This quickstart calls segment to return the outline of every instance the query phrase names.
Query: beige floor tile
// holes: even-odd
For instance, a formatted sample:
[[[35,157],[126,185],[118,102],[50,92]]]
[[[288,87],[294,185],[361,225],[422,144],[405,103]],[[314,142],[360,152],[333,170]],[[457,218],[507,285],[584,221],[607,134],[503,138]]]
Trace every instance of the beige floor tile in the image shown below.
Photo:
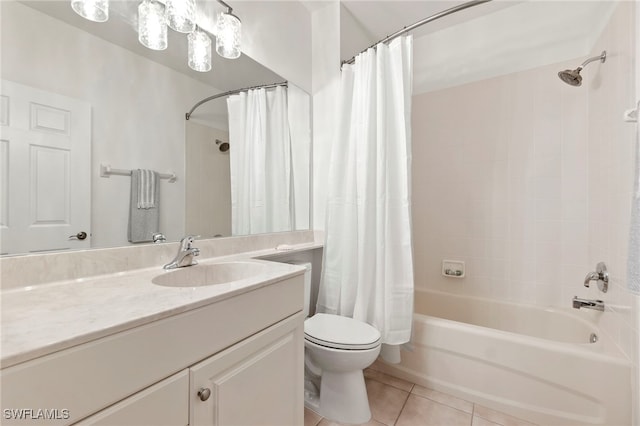
[[[490,421],[478,416],[473,416],[472,422],[472,426],[501,426],[498,424]]]
[[[374,363],[370,365],[367,369],[383,372],[381,371],[384,371],[383,364],[384,366],[384,362],[379,359],[377,359]]]
[[[416,395],[427,398],[440,403],[457,409],[469,413],[473,413],[473,403],[462,399],[457,398],[447,394],[430,389],[417,385],[415,385],[411,392]]]
[[[535,424],[526,421],[486,407],[476,404],[473,411],[474,416],[477,416],[498,424],[502,426],[531,426]]]
[[[471,426],[472,415],[470,414],[425,398],[414,395],[410,395],[395,426]]]
[[[374,380],[366,379],[366,386],[373,419],[388,426],[393,426],[400,413],[409,394],[407,391],[401,390],[389,385],[384,384]]]
[[[414,385],[413,383],[409,382],[375,370],[369,368],[364,370],[364,377],[368,379],[372,379],[408,392],[412,392],[411,391]]]
[[[317,426],[320,422],[322,420],[322,416],[321,416],[313,411],[305,407],[304,412],[304,426]]]

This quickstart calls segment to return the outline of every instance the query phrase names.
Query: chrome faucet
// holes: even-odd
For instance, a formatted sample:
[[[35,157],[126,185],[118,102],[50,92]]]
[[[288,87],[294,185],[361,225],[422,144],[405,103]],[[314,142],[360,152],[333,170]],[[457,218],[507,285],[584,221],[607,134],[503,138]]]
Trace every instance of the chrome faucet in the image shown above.
[[[160,233],[155,233],[152,235],[152,239],[153,243],[159,243],[166,242],[166,238],[164,234]]]
[[[573,301],[573,308],[578,309],[584,308],[591,309],[599,311],[604,311],[604,302],[601,300],[594,300],[578,298],[577,296],[574,296]]]
[[[596,267],[596,271],[587,274],[584,280],[584,287],[590,287],[590,281],[597,281],[599,290],[606,293],[608,289],[609,275],[606,266],[604,262],[599,262]]]
[[[178,252],[174,259],[168,264],[164,265],[164,269],[168,270],[183,267],[196,265],[197,263],[194,259],[194,257],[199,255],[201,251],[197,248],[191,246],[197,236],[190,236],[192,235],[183,237],[180,242],[180,247]]]

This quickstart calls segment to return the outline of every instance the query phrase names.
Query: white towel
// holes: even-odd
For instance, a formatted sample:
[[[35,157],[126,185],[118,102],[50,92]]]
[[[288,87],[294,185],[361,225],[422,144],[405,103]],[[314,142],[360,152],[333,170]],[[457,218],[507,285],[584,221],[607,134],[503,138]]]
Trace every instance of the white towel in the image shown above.
[[[141,189],[144,189],[143,193],[150,189],[150,184],[143,185],[140,183],[141,177],[144,174],[142,170],[132,170],[131,177],[130,205],[129,214],[128,239],[131,243],[150,242],[154,233],[160,232],[159,227],[159,207],[160,201],[158,184],[153,185],[155,189],[150,196],[148,193],[144,196],[153,200],[154,206],[146,208],[141,208],[139,200],[141,193]],[[152,172],[153,178],[157,182],[156,172]]]
[[[148,209],[157,207],[156,193],[157,177],[157,173],[152,170],[138,169],[139,177],[137,190],[138,192],[137,209]]]

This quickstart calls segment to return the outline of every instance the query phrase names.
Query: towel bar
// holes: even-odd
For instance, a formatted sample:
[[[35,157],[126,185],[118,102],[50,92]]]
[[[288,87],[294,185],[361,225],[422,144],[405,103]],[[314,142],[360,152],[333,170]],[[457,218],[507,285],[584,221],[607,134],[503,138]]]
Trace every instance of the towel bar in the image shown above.
[[[131,176],[131,170],[123,169],[113,169],[110,165],[100,164],[100,176],[108,178],[112,175]],[[168,179],[168,183],[173,183],[177,180],[177,176],[173,173],[166,174],[158,173],[158,177],[161,179]]]

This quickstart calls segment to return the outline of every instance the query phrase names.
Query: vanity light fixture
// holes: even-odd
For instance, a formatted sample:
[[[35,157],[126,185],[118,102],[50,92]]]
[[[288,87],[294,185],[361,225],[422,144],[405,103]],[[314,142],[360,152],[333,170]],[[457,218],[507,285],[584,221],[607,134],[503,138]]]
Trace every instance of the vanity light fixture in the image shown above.
[[[169,27],[178,32],[185,33],[190,33],[196,30],[196,5],[195,0],[166,0],[165,5],[166,20]]]
[[[168,44],[167,39],[167,26],[165,18],[165,8],[162,4],[155,0],[143,0],[138,7],[138,38],[141,44],[150,49],[155,50],[162,50],[166,49]]]
[[[217,27],[216,42],[216,52],[221,56],[228,59],[234,59],[239,57],[241,53],[240,47],[241,35],[241,22],[239,18],[232,13],[232,9],[227,4],[227,11],[219,14],[216,29]]]
[[[96,22],[104,22],[108,20],[109,14],[109,0],[71,0],[71,7],[76,13],[86,19]]]
[[[200,72],[206,72],[211,70],[211,65],[212,41],[206,33],[197,28],[193,32],[188,35],[188,64],[191,69]]]
[[[168,27],[182,33],[188,33],[188,66],[196,71],[203,72],[211,70],[212,66],[211,50],[212,40],[209,32],[196,25],[196,0],[142,0],[138,6],[137,24],[138,28],[138,38],[141,44],[152,50],[165,50],[168,45]],[[237,59],[241,54],[241,21],[233,12],[232,8],[222,0],[215,0],[227,9],[218,15],[214,28],[209,29],[216,39],[216,52],[222,57],[229,59]],[[109,9],[109,0],[71,0],[71,5],[74,11],[88,20],[102,23],[108,19]]]

